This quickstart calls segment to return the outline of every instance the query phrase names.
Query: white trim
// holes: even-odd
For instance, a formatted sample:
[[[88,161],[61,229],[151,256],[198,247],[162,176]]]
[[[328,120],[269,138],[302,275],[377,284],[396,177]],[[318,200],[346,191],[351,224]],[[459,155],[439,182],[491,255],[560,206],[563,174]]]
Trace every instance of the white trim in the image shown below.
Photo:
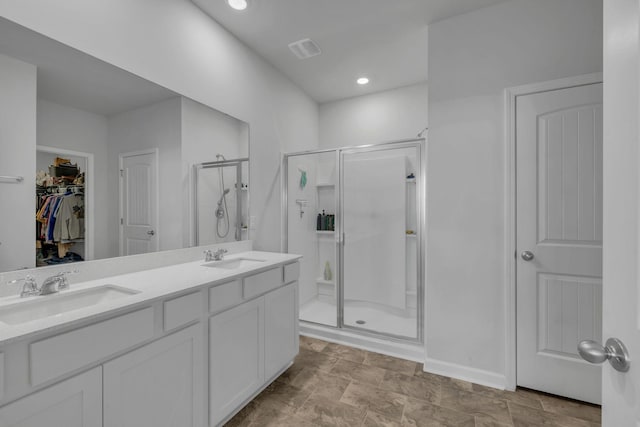
[[[95,256],[95,199],[94,184],[95,180],[94,167],[94,153],[89,153],[64,149],[50,146],[36,145],[36,153],[39,152],[85,158],[87,162],[87,169],[85,172],[85,225],[85,235],[84,240],[85,252],[84,256],[85,260],[93,260]]]
[[[447,362],[436,360],[437,359],[426,358],[424,365],[424,371],[435,374],[453,378],[481,385],[503,390],[505,389],[506,377],[502,375],[492,372]]]
[[[123,168],[123,159],[126,157],[131,157],[139,155],[144,155],[151,154],[155,156],[156,167],[155,180],[156,185],[155,194],[156,192],[155,221],[156,225],[155,228],[157,239],[157,251],[160,251],[161,226],[160,228],[160,190],[159,180],[160,176],[159,148],[155,148],[147,149],[121,153],[118,156],[119,160],[117,173],[119,181],[118,191],[119,211],[118,221],[119,231],[119,256],[124,256],[124,239],[123,232],[124,228],[121,220],[123,217],[123,178],[120,172]]]
[[[505,373],[504,380],[506,389],[515,390],[517,384],[516,349],[516,254],[517,247],[516,233],[516,99],[520,96],[587,85],[603,83],[603,73],[589,74],[509,88],[504,90],[505,114],[505,139],[506,143],[505,158],[507,166],[505,170],[505,229],[505,239],[504,244],[506,256],[504,269],[506,286],[504,295],[505,307]]]

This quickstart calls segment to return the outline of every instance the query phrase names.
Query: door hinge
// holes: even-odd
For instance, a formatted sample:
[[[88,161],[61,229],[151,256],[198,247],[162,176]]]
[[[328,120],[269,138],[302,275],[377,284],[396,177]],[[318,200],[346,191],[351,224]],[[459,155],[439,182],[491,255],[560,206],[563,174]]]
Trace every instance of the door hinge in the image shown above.
[[[120,177],[124,177],[124,170],[122,169],[120,169]]]
[[[120,218],[120,224],[123,225],[123,218]]]

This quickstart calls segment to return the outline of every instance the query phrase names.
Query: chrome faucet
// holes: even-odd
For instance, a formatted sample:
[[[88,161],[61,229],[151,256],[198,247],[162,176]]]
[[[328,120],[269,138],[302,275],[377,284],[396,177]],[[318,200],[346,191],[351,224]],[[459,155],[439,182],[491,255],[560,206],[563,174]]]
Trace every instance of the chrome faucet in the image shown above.
[[[219,249],[213,252],[210,250],[206,250],[202,252],[205,254],[205,262],[215,261],[219,261],[223,260],[224,254],[228,252],[226,249]]]
[[[21,281],[25,281],[24,282],[20,295],[21,298],[26,298],[24,297],[39,295],[40,290],[34,277],[30,275],[28,275],[23,278],[10,281],[9,284],[13,284]]]
[[[19,297],[23,298],[31,296],[46,295],[52,294],[64,289],[68,289],[69,285],[67,279],[66,274],[77,273],[77,270],[72,272],[70,271],[58,273],[45,279],[41,287],[39,287],[34,277],[28,274],[25,278],[14,280],[8,283],[16,283],[20,281],[25,281]]]
[[[59,291],[65,289],[69,287],[66,276],[67,272],[62,272],[45,279],[39,291],[39,295],[48,295]]]
[[[213,260],[218,261],[224,260],[223,259],[225,253],[229,252],[225,249],[217,249],[213,254]]]

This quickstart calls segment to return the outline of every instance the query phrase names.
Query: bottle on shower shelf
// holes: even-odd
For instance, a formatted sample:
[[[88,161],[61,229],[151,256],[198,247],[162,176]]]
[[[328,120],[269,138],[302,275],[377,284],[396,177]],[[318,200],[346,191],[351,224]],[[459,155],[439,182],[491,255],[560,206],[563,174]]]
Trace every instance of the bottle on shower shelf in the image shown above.
[[[320,213],[317,215],[317,219],[316,230],[321,230],[322,226],[322,216]]]

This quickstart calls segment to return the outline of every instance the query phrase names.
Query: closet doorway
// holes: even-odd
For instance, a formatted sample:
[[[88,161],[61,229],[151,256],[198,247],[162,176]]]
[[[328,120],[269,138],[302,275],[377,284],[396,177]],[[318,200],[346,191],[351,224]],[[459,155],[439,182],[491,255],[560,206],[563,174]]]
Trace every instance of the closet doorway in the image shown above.
[[[159,250],[159,215],[160,211],[158,189],[158,149],[146,150],[119,154],[120,176],[120,255],[125,256],[155,252]]]
[[[82,199],[83,213],[74,212],[82,218],[79,226],[84,228],[79,235],[61,235],[61,240],[56,237],[50,239],[44,234],[46,230],[42,228],[41,221],[38,228],[38,237],[36,242],[37,266],[55,265],[64,262],[71,262],[94,259],[95,242],[94,237],[94,215],[95,211],[94,198],[94,154],[48,146],[38,145],[36,149],[36,170],[43,179],[36,185],[36,195],[37,207],[41,207],[42,198],[70,195],[75,199]],[[66,177],[61,180],[63,173],[55,166],[56,158],[65,158],[78,167],[78,179],[72,181]],[[44,262],[52,259],[52,263]],[[46,255],[41,258],[42,254]]]

